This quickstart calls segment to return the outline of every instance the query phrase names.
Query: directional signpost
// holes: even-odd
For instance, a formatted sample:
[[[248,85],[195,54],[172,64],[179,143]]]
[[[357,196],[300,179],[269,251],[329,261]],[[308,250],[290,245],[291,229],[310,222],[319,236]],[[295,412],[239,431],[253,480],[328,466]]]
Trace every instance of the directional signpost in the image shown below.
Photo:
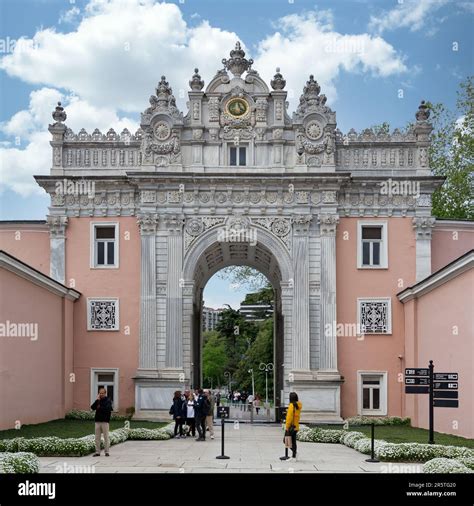
[[[458,394],[459,378],[458,373],[434,373],[434,368],[433,361],[431,360],[428,368],[405,368],[405,393],[410,394],[429,394],[429,443],[434,443],[434,407],[438,407],[455,408],[459,407]]]
[[[219,406],[217,409],[217,417],[222,419],[221,420],[221,428],[222,426],[221,435],[221,455],[217,456],[216,459],[229,459],[230,457],[225,455],[224,452],[224,437],[225,419],[230,417],[230,410],[229,406]]]

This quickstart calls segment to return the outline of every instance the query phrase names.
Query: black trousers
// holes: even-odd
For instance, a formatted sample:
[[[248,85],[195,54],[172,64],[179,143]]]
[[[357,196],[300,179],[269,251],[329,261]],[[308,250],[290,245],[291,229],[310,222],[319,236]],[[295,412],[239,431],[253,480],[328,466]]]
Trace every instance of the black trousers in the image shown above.
[[[184,419],[182,418],[178,418],[180,419],[175,419],[174,436],[178,435],[177,434],[178,429],[179,427],[179,435],[182,436],[183,434],[183,427]]]
[[[296,457],[297,449],[297,438],[296,440],[297,435],[297,431],[294,431],[291,436],[292,438],[292,456],[295,457]]]
[[[189,427],[189,433],[193,436],[195,436],[196,427],[195,423],[195,419],[194,417],[192,418],[186,418],[186,423]]]
[[[205,439],[206,433],[205,420],[206,420],[205,416],[198,416],[200,417],[195,417],[196,429],[197,427],[198,433],[200,438]]]

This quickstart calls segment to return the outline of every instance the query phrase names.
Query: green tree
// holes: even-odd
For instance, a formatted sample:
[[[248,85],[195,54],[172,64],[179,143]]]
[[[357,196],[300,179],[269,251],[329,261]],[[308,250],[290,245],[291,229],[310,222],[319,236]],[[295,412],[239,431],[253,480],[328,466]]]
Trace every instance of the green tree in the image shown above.
[[[227,366],[227,356],[225,348],[225,341],[219,333],[215,331],[209,331],[204,334],[204,342],[202,354],[203,356],[203,375],[204,379],[208,378],[212,378],[214,384],[216,385],[222,383],[224,378],[224,372]]]
[[[429,104],[432,115],[433,130],[430,152],[430,162],[434,175],[447,177],[444,184],[434,192],[432,202],[434,215],[439,218],[463,219],[474,220],[473,192],[474,150],[474,84],[472,75],[462,83],[458,94],[457,107],[455,112],[448,111],[442,104]]]
[[[256,291],[269,285],[268,279],[261,273],[257,270],[248,266],[237,266],[233,265],[225,268],[218,272],[218,276],[222,279],[230,279],[231,282],[253,291]]]

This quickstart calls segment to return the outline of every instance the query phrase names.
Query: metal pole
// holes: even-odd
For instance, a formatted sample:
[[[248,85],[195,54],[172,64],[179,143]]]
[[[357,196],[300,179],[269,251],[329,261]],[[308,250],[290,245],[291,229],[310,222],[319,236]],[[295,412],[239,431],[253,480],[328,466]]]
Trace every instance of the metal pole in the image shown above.
[[[371,458],[367,459],[366,458],[366,462],[370,462],[375,463],[379,462],[379,460],[375,458],[375,446],[374,429],[375,425],[373,422],[371,425]]]
[[[429,363],[429,444],[434,444],[434,385],[434,369],[433,360],[430,360]]]
[[[216,459],[229,459],[230,457],[225,455],[224,452],[224,435],[225,419],[223,416],[221,419],[221,428],[222,426],[221,435],[221,455],[216,457]]]
[[[266,375],[266,403],[268,406],[268,369],[265,369]]]

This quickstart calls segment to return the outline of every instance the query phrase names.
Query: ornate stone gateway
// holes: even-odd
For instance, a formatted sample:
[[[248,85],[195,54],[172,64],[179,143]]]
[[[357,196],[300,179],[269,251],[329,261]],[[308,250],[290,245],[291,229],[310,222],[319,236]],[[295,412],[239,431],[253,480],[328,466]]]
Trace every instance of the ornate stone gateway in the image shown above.
[[[340,216],[414,216],[416,226],[431,219],[429,195],[433,188],[427,161],[428,136],[431,130],[425,105],[421,104],[414,127],[391,135],[366,129],[360,135],[352,130],[345,137],[336,127],[336,118],[313,76],[309,77],[292,118],[287,113],[286,81],[278,69],[268,88],[238,43],[206,89],[197,69],[190,81],[189,110],[185,117],[177,108],[170,84],[162,77],[142,117],[138,132],[73,132],[63,124],[67,117],[60,104],[53,115],[53,167],[50,177],[37,177],[41,185],[51,193],[52,267],[56,279],[64,279],[64,232],[68,217],[137,216],[141,237],[141,293],[139,365],[135,379],[137,417],[158,414],[167,417],[172,391],[200,382],[201,369],[200,315],[204,285],[215,272],[229,265],[253,266],[267,276],[276,291],[275,375],[277,398],[285,402],[290,391],[297,391],[304,406],[304,420],[340,420],[340,386],[342,381],[338,370],[335,328],[336,316],[336,230]],[[94,175],[96,190],[94,198],[55,195],[53,182],[67,175],[70,179]],[[380,183],[389,177],[421,180],[421,198],[380,194]],[[421,233],[417,237],[417,268],[422,276],[429,237]]]

